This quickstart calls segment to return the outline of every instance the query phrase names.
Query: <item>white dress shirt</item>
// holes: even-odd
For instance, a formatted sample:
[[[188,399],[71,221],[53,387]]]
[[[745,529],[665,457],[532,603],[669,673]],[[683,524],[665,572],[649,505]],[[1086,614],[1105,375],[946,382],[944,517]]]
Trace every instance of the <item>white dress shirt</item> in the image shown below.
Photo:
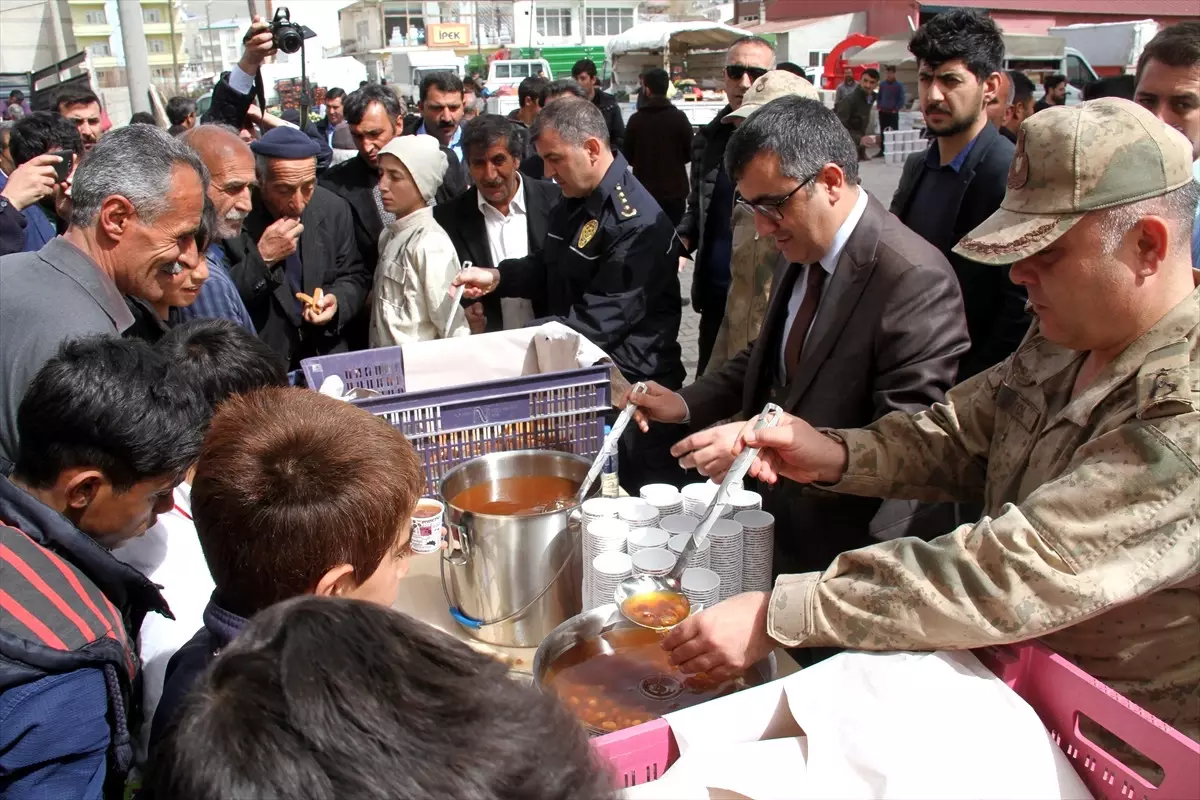
[[[139,763],[145,763],[151,721],[162,693],[167,665],[170,659],[203,625],[203,612],[215,588],[203,554],[192,518],[190,484],[182,483],[174,489],[174,509],[158,516],[156,524],[143,534],[113,549],[113,556],[144,574],[153,582],[163,587],[161,592],[176,619],[170,620],[156,613],[147,614],[140,630],[139,642],[143,673],[143,724],[136,745]]]
[[[868,193],[860,186],[858,190],[858,197],[852,210],[839,228],[827,253],[819,260],[819,264],[827,272],[826,286],[834,274],[839,260],[847,242],[864,214],[868,201]],[[779,350],[778,361],[779,375],[784,376],[788,375],[784,353],[791,328],[806,292],[809,265],[804,265],[796,280],[787,307],[787,316]],[[809,345],[806,334],[805,351]],[[809,330],[816,320],[815,314]]]
[[[528,221],[523,181],[517,172],[518,182],[517,190],[509,205],[508,214],[504,215],[484,199],[482,193],[477,191],[477,205],[484,219],[490,253],[493,265],[498,266],[503,260],[526,257],[529,253]],[[506,330],[524,327],[535,318],[531,301],[521,298],[501,298],[503,326]]]

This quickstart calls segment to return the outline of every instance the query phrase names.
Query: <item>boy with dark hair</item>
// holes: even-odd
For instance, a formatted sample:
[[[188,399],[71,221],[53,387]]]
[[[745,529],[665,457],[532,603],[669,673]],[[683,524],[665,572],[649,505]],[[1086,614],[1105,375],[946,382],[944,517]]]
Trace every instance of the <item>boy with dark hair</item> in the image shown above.
[[[571,76],[584,91],[587,97],[603,114],[608,130],[610,147],[614,153],[621,151],[625,134],[625,124],[619,105],[614,97],[600,89],[596,64],[590,59],[581,59],[572,66]]]
[[[68,170],[69,177],[85,150],[80,135],[72,122],[52,113],[38,111],[14,122],[10,138],[10,149],[15,166],[20,166],[40,156],[60,151],[70,152],[72,163]],[[67,212],[70,201],[65,194],[68,183],[58,182],[53,192],[38,202],[25,207],[22,211],[25,221],[23,252],[36,252],[66,227],[66,219],[59,214],[60,208]]]
[[[890,209],[904,224],[940,250],[954,268],[962,290],[971,346],[960,362],[957,378],[960,382],[1004,360],[1016,349],[1030,325],[1024,289],[1010,281],[1006,272],[976,263],[953,251],[959,240],[997,210],[1004,196],[1015,147],[990,122],[986,108],[1000,95],[1004,45],[999,28],[991,18],[962,8],[939,13],[914,33],[908,48],[917,59],[919,99],[927,128],[935,137],[928,150],[908,156]]]
[[[593,756],[582,726],[555,698],[508,676],[505,667],[444,633],[400,613],[360,601],[309,597],[292,599],[259,613],[198,682],[160,749],[151,780],[156,796],[197,800],[260,797],[292,798],[299,800],[340,797],[416,800],[427,798],[474,798],[478,800],[599,800],[615,796],[609,772]]]
[[[193,512],[200,545],[216,587],[203,615],[204,627],[170,659],[162,698],[155,714],[151,740],[152,751],[186,693],[216,655],[236,636],[249,617],[277,602],[303,594],[343,595],[391,605],[407,563],[411,516],[425,483],[420,461],[405,437],[383,420],[345,402],[304,389],[271,388],[229,398],[218,410],[209,429],[192,485]]]
[[[25,394],[18,413],[19,449],[12,479],[0,478],[0,580],[6,601],[0,604],[0,797],[95,797],[120,791],[133,756],[130,740],[140,721],[140,699],[134,688],[139,666],[134,642],[148,612],[171,616],[165,599],[144,575],[116,559],[108,550],[154,526],[157,515],[172,507],[172,490],[199,452],[208,408],[160,355],[140,340],[99,337],[68,342],[39,372]]]
[[[203,625],[203,613],[215,585],[203,563],[203,557],[192,516],[191,486],[196,466],[189,463],[186,478],[174,489],[171,508],[159,516],[157,523],[145,533],[114,549],[113,556],[140,571],[160,587],[173,612],[173,619],[151,617],[142,627],[138,642],[142,665],[143,726],[137,741],[138,761],[145,761],[151,721],[161,697],[168,661]],[[170,329],[156,344],[156,349],[206,404],[211,413],[232,396],[262,388],[287,386],[287,377],[280,360],[260,338],[231,321],[222,319],[198,319]]]
[[[632,115],[627,126],[622,151],[632,168],[633,173],[659,204],[674,226],[678,225],[684,213],[689,190],[687,169],[690,162],[693,134],[692,125],[686,114],[672,103],[667,96],[671,85],[668,73],[663,68],[653,68],[642,73],[644,102],[639,98],[638,110]]]
[[[194,127],[199,123],[196,116],[197,106],[196,101],[184,96],[170,97],[166,105],[166,114],[172,128],[177,127],[187,130]]]

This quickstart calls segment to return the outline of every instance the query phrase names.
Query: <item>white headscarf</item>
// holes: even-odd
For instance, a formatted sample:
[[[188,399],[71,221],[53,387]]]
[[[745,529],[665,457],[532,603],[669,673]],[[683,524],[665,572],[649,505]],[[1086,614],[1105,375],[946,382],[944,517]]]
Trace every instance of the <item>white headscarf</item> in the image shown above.
[[[398,158],[409,172],[426,202],[430,203],[442,185],[447,168],[448,160],[437,139],[425,134],[397,136],[380,150],[380,155],[389,154]]]

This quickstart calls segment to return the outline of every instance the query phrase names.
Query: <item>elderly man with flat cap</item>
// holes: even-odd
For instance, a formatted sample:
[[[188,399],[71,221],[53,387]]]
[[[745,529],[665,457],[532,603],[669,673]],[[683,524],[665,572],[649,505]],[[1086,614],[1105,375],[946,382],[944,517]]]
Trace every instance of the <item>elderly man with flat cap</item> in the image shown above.
[[[241,235],[223,242],[229,274],[235,282],[259,336],[288,362],[289,369],[297,369],[302,358],[347,350],[343,333],[350,321],[363,311],[372,280],[356,249],[351,211],[345,201],[316,184],[318,146],[310,137],[296,129],[283,127],[271,130],[252,146],[258,185],[253,192],[252,207],[243,224]],[[318,295],[322,295],[316,304],[306,301]]]
[[[720,675],[743,669],[779,643],[796,647],[838,646],[863,650],[960,650],[1037,639],[1194,740],[1200,738],[1200,390],[1200,273],[1191,268],[1192,221],[1200,190],[1192,175],[1192,146],[1182,135],[1133,102],[1110,98],[1042,111],[1022,124],[1001,208],[957,244],[957,253],[1002,270],[1026,289],[1035,319],[1019,348],[1004,361],[950,389],[945,402],[919,412],[895,411],[863,429],[817,429],[792,416],[776,429],[742,433],[744,445],[764,448],[750,473],[763,480],[817,484],[823,491],[882,497],[983,502],[985,516],[928,542],[904,537],[841,554],[824,570],[779,577],[772,591],[740,594],[680,623],[662,643],[683,671]]]

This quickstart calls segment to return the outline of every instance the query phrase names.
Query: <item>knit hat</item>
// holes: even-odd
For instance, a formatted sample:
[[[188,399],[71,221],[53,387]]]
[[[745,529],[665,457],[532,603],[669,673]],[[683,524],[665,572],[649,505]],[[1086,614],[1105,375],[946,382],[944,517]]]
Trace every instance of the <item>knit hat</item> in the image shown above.
[[[449,161],[436,138],[424,134],[396,136],[379,151],[379,156],[392,155],[399,159],[408,171],[426,202],[431,202],[442,185]]]

